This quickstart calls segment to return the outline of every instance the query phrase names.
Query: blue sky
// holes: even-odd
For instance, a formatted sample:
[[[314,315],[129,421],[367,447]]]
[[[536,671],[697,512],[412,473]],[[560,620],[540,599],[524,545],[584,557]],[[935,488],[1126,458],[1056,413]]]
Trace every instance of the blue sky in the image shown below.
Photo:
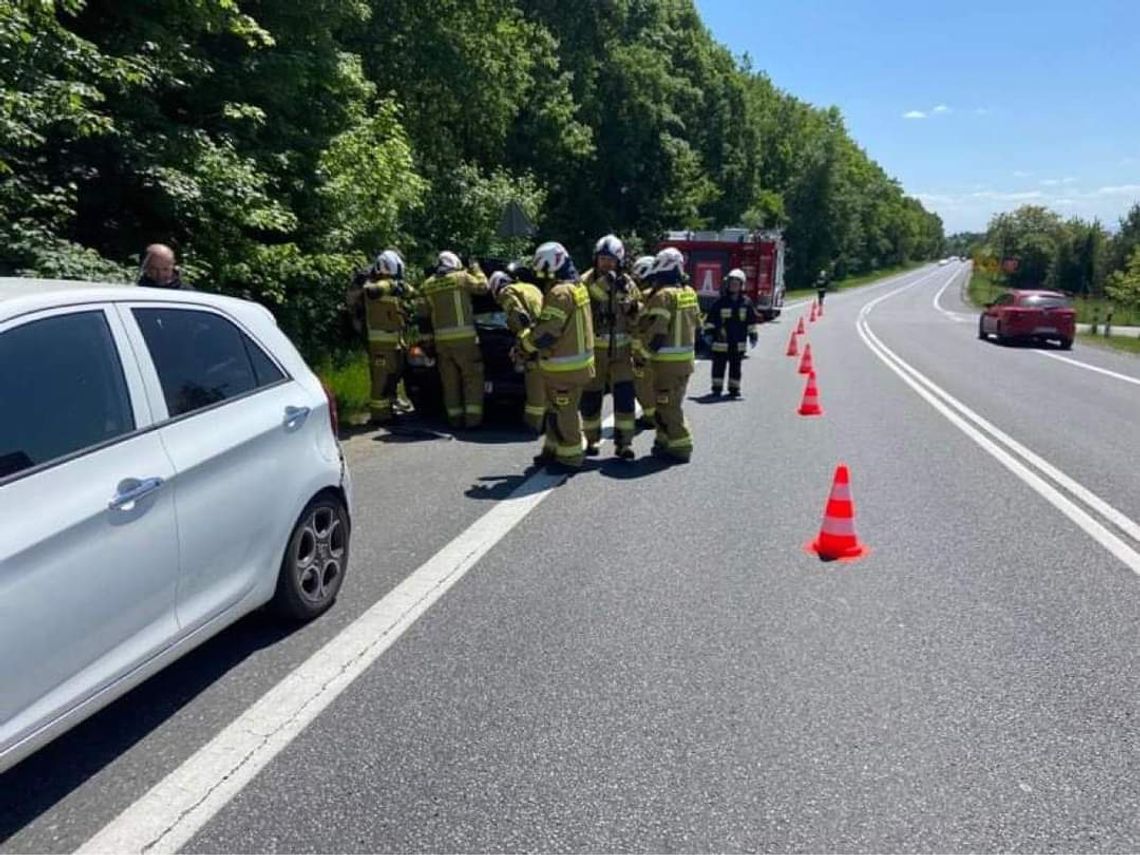
[[[1111,227],[1140,196],[1140,0],[1088,0],[1078,3],[1053,0],[955,0],[832,0],[695,0],[705,22],[717,39],[736,54],[750,53],[754,68],[767,72],[777,86],[818,106],[838,105],[854,138],[911,194],[942,216],[948,232],[983,229],[993,213],[1028,203],[1046,205],[1066,216],[1097,217]]]

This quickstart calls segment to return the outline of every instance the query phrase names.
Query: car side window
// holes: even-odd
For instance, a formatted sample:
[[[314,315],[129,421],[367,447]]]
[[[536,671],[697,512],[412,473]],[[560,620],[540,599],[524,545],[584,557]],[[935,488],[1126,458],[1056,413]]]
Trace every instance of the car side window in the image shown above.
[[[0,479],[104,443],[132,432],[136,426],[119,353],[102,310],[87,310],[30,321],[0,333],[0,400],[4,414],[0,421]]]
[[[211,312],[177,308],[137,308],[132,311],[139,325],[158,374],[170,416],[174,418],[256,390],[283,380],[285,376],[260,347],[231,322]]]
[[[998,306],[1012,305],[1015,299],[1013,294],[1006,293],[1002,295],[995,301],[995,305]]]

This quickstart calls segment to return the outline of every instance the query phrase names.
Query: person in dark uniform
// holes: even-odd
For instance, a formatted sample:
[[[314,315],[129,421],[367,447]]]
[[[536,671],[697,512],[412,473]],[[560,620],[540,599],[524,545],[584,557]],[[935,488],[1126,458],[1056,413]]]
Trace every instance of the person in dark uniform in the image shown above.
[[[820,270],[817,278],[816,285],[818,304],[822,307],[828,286],[828,275],[826,270]]]
[[[745,275],[741,269],[733,269],[726,275],[721,295],[709,310],[705,325],[705,332],[711,339],[712,361],[712,396],[719,396],[724,388],[725,369],[728,368],[728,397],[739,398],[741,391],[742,362],[748,345],[755,346],[758,340],[758,316],[752,300],[743,293]]]

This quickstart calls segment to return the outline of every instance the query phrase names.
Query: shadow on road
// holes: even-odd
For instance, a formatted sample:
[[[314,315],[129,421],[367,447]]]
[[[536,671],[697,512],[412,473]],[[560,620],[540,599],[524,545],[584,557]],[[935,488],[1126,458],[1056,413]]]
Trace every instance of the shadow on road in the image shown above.
[[[289,635],[297,626],[285,624],[268,613],[260,611],[246,617],[169,666],[109,706],[60,737],[0,776],[0,791],[9,797],[0,800],[0,844],[10,838],[156,729],[247,657]]]

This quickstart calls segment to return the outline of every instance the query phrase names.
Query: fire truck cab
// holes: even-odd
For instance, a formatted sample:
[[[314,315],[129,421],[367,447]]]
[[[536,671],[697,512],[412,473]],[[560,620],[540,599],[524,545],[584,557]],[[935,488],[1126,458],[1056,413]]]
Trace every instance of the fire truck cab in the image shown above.
[[[746,276],[745,292],[753,300],[760,315],[768,321],[780,315],[784,299],[784,258],[785,248],[781,233],[777,230],[755,231],[743,228],[728,228],[718,231],[668,231],[656,249],[675,247],[685,255],[686,270],[699,297],[702,311],[706,311],[719,295],[723,278],[731,269],[740,268]]]

